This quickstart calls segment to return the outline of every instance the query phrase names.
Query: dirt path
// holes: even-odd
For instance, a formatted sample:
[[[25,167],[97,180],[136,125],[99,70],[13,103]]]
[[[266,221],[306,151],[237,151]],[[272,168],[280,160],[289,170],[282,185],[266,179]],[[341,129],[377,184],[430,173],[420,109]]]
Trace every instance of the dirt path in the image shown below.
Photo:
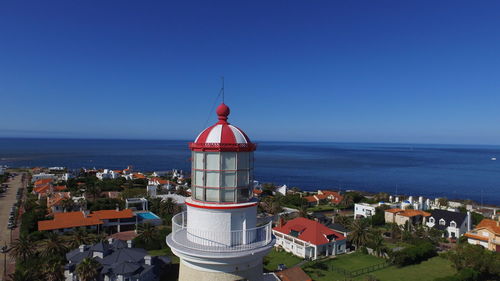
[[[22,187],[26,187],[27,178],[23,181],[23,176],[26,173],[17,173],[17,176],[11,179],[7,182],[9,186],[7,192],[3,193],[3,197],[0,197],[0,247],[3,247],[5,244],[10,245],[11,231],[7,227],[10,210],[13,205],[17,200],[16,198],[17,190]],[[0,280],[4,280],[4,255],[0,253]],[[12,260],[7,256],[7,265],[8,269],[12,268],[13,264]],[[12,234],[13,241],[17,235],[18,229],[15,229]]]

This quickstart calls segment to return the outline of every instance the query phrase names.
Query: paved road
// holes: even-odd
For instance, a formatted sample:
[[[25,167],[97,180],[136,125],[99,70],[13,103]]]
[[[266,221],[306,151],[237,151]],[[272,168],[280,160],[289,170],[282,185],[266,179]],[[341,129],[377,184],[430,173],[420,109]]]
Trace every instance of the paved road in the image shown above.
[[[4,197],[0,197],[0,248],[6,244],[4,243],[10,244],[10,230],[7,228],[10,209],[17,200],[16,198],[17,190],[22,187],[26,187],[27,179],[23,181],[22,180],[24,173],[17,173],[17,176],[12,179],[8,182],[9,187],[7,192],[0,194]],[[4,266],[4,255],[0,253],[0,280],[3,280]]]

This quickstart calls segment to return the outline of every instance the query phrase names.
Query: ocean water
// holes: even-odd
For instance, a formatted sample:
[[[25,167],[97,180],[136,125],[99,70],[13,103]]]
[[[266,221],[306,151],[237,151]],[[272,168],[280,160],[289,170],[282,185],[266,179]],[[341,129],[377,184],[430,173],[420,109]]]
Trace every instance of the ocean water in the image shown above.
[[[444,196],[451,198],[470,199],[489,204],[500,204],[500,146],[396,144],[341,143],[258,142],[258,148],[255,154],[255,178],[261,182],[271,182],[296,186],[304,190],[331,189],[355,189],[375,192],[384,191],[394,194],[435,197]],[[158,140],[110,140],[66,139],[0,139],[0,165],[8,165],[14,167],[37,166],[63,166],[75,169],[83,167],[122,169],[131,164],[135,169],[144,171],[165,170],[176,168],[190,171],[190,152],[187,146],[188,141]],[[499,160],[492,161],[493,156]]]

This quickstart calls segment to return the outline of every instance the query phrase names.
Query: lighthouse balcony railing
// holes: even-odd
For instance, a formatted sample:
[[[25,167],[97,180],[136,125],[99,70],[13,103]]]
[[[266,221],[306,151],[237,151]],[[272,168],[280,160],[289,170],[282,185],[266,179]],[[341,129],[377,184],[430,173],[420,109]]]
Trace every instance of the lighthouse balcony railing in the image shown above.
[[[262,247],[268,245],[272,240],[272,222],[269,222],[261,226],[249,229],[230,231],[210,231],[199,229],[195,229],[187,227],[187,219],[186,212],[183,212],[176,215],[172,218],[172,239],[177,243],[185,247],[195,250],[213,252],[229,252],[246,251]]]

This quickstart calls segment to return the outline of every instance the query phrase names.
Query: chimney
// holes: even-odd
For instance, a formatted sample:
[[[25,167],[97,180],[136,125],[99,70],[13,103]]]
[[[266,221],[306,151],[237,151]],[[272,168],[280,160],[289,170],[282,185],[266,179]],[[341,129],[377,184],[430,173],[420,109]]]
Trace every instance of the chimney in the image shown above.
[[[467,211],[467,230],[468,232],[471,231],[472,228],[471,215],[470,211]]]
[[[132,248],[132,240],[127,240],[127,246],[128,248]]]
[[[145,257],[144,255],[144,261],[146,265],[152,265],[152,257],[150,255],[146,255]]]
[[[85,245],[80,245],[79,248],[79,252],[84,252],[85,248]]]

